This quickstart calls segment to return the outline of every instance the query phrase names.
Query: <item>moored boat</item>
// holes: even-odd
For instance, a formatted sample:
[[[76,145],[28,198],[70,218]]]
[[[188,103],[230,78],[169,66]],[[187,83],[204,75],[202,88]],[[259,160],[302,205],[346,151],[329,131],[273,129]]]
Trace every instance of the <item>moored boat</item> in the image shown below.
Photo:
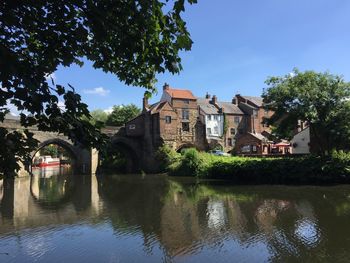
[[[33,166],[36,167],[40,167],[55,166],[59,166],[60,164],[60,159],[58,158],[53,158],[50,156],[41,156],[34,159],[34,163]]]

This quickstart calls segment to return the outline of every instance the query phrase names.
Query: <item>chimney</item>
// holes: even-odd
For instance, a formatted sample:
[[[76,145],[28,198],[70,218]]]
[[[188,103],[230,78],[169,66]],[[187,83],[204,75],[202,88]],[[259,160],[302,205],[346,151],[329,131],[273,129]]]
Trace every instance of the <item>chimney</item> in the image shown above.
[[[167,83],[165,83],[163,87],[163,90],[168,90],[169,88],[169,84]]]
[[[149,109],[148,96],[147,98],[146,93],[143,98],[143,106],[142,111],[144,112],[148,110]]]
[[[216,95],[213,95],[212,100],[211,98],[211,103],[215,105],[216,103],[217,105],[217,99]]]
[[[207,92],[205,97],[206,99],[210,99],[211,97],[209,93]]]
[[[236,97],[233,97],[232,100],[232,104],[236,105],[237,104],[237,100]]]

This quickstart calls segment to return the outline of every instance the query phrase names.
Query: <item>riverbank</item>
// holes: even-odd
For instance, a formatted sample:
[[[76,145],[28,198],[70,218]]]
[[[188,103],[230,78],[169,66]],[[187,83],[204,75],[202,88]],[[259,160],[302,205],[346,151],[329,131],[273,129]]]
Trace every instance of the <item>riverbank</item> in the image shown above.
[[[350,183],[350,154],[341,152],[334,152],[331,156],[323,157],[310,155],[301,157],[265,158],[239,157],[228,157],[216,156],[206,153],[198,152],[194,149],[187,150],[182,154],[178,154],[171,151],[162,149],[158,155],[163,157],[164,168],[162,167],[169,175],[180,176],[195,176],[199,178],[220,179],[230,180],[235,183],[242,184],[313,184],[317,185],[324,184],[341,184]]]

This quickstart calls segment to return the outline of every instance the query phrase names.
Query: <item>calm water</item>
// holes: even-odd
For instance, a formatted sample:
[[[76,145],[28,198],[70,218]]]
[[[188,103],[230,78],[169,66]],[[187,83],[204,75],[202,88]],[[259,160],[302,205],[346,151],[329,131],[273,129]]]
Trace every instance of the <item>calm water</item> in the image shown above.
[[[65,175],[64,171],[48,171],[39,171],[31,178],[18,178],[14,180],[0,181],[0,262],[267,262],[350,262],[350,186],[324,187],[246,186],[228,186],[219,182],[204,182],[197,184],[191,179],[170,178],[163,176],[138,176],[132,175],[105,177]]]

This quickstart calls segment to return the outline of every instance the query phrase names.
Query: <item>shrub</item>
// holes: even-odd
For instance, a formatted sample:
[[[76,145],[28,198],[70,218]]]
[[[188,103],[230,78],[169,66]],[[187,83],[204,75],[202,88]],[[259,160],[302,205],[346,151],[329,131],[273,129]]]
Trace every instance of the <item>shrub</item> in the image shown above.
[[[181,156],[180,161],[170,166],[170,174],[180,176],[202,176],[202,175],[205,171],[205,163],[202,154],[199,153],[196,149],[192,148],[183,151],[183,153]]]
[[[162,146],[157,153],[158,159],[162,165],[163,169],[173,176],[193,176],[214,179],[226,179],[238,183],[259,184],[263,183],[268,184],[309,184],[350,183],[350,153],[341,152],[333,152],[331,156],[327,157],[322,157],[310,155],[301,157],[267,158],[241,157],[229,157],[215,156],[207,153],[199,152],[193,148],[184,150],[182,154],[177,153],[173,150],[166,146]]]
[[[164,146],[159,147],[156,153],[155,159],[159,162],[159,171],[162,172],[169,171],[171,165],[175,163],[177,163],[180,158],[180,154],[176,152],[176,151],[172,149],[167,145],[162,145]]]

